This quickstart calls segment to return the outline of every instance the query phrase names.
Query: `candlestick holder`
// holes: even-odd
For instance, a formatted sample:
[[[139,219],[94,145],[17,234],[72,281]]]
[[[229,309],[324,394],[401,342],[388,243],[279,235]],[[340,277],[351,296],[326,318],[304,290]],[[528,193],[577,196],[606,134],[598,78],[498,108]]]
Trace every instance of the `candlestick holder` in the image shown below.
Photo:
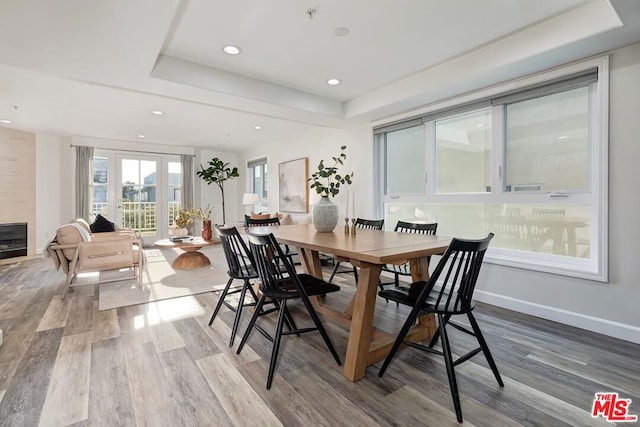
[[[344,232],[346,235],[349,235],[350,233],[349,218],[345,217],[345,221]]]
[[[351,234],[352,236],[356,236],[356,218],[352,218],[351,220],[352,222],[351,230]]]

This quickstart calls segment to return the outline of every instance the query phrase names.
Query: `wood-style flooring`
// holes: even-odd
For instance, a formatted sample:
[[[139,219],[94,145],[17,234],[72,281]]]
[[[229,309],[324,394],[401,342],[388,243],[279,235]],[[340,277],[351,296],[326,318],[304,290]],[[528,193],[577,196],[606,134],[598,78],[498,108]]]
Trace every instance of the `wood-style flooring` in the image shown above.
[[[261,334],[254,333],[240,356],[228,344],[234,313],[225,309],[210,328],[207,324],[218,295],[206,294],[99,312],[97,286],[77,287],[64,302],[60,298],[63,274],[53,270],[50,260],[42,259],[0,267],[0,329],[4,329],[5,341],[0,348],[0,426],[228,426],[294,426],[457,425],[443,359],[410,348],[401,352],[382,379],[377,376],[379,365],[369,367],[365,378],[355,383],[346,380],[317,333],[284,337],[273,385],[270,391],[265,390],[271,345]],[[622,398],[632,399],[630,413],[640,415],[640,346],[487,305],[478,305],[476,315],[501,372],[506,387],[500,389],[481,354],[456,368],[465,425],[490,426],[583,426],[612,424],[590,417],[595,392],[618,392]],[[379,298],[376,309],[376,323],[391,331],[397,330],[407,311]],[[327,296],[326,304],[344,308],[354,290],[350,275],[339,275],[343,291]],[[324,323],[340,355],[344,355],[348,332],[325,318]],[[454,353],[463,354],[474,346],[473,338],[451,328],[450,336]],[[300,327],[309,319],[298,309],[292,310]],[[245,313],[240,329],[242,333],[250,315]],[[274,321],[267,315],[262,324]]]

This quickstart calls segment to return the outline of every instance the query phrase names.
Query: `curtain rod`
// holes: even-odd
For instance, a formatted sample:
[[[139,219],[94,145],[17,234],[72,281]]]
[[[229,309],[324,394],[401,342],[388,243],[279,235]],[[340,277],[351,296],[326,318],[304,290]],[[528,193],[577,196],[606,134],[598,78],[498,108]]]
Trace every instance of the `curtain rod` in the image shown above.
[[[94,147],[94,149],[112,151],[129,152],[147,154],[173,155],[181,155],[184,153],[170,153],[166,152],[144,151],[140,150],[122,149],[110,148]],[[70,144],[70,147],[79,147],[79,145],[74,144]],[[191,154],[192,158],[197,156],[195,154]]]

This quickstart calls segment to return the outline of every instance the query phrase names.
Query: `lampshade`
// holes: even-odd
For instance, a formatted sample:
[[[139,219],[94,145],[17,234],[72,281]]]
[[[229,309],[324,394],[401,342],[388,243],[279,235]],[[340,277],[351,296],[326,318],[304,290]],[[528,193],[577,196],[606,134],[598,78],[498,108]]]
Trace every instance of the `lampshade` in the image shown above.
[[[258,194],[254,193],[244,193],[243,196],[242,204],[245,205],[254,205],[258,203],[259,202],[259,198]]]

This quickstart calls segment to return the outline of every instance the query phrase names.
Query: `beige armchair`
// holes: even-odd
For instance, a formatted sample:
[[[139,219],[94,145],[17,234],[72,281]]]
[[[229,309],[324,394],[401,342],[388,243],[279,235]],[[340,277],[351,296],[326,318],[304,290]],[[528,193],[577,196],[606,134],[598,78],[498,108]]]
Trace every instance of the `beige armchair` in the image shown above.
[[[63,272],[67,275],[61,299],[65,299],[74,278],[78,273],[93,272],[130,268],[133,276],[101,280],[94,283],[101,283],[125,280],[129,278],[137,278],[139,288],[142,284],[142,273],[143,261],[142,242],[131,232],[124,230],[108,233],[97,233],[91,234],[85,226],[86,222],[76,220],[57,229],[56,238],[48,246],[48,251],[52,258],[56,269],[62,268]]]

